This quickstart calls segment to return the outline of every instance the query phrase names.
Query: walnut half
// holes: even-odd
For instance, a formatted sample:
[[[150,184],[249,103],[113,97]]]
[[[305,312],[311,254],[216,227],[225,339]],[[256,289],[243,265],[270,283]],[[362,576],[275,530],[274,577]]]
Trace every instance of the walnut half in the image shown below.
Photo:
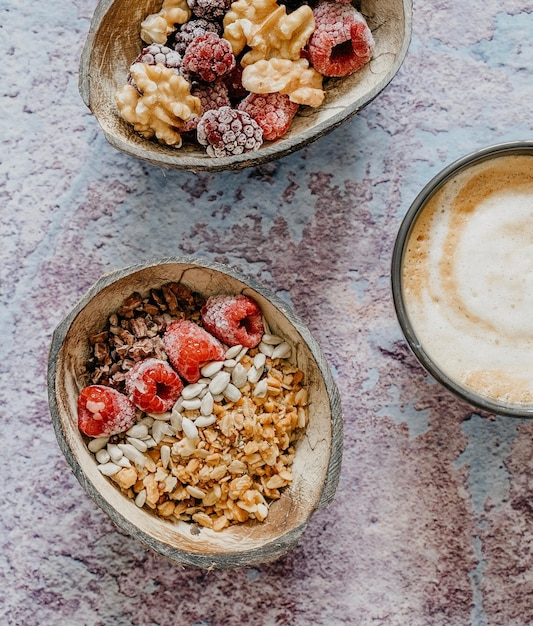
[[[143,63],[136,63],[131,66],[130,72],[137,89],[133,85],[127,84],[116,93],[115,98],[120,115],[128,122],[133,125],[134,129],[146,138],[156,137],[161,143],[179,148],[182,144],[181,132],[184,127],[184,123],[194,115],[201,115],[201,101],[190,94],[190,84],[182,77],[178,75],[171,69],[161,64],[151,65]]]
[[[306,59],[293,60],[274,58],[260,60],[244,68],[242,76],[242,84],[249,92],[262,94],[276,92],[287,94],[292,102],[313,107],[321,106],[325,95],[322,89],[322,75],[311,67]]]
[[[176,29],[175,24],[183,24],[190,19],[191,12],[187,4],[186,0],[164,0],[160,11],[147,16],[141,24],[141,39],[147,43],[154,43],[165,44],[168,36]]]

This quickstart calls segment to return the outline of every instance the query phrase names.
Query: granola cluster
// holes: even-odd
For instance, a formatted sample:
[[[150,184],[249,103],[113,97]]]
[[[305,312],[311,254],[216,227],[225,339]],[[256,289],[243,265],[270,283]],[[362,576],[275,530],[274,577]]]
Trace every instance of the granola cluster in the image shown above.
[[[303,372],[289,361],[293,348],[279,336],[270,334],[267,327],[260,343],[252,349],[237,345],[225,348],[224,360],[207,363],[201,368],[201,377],[197,382],[186,385],[174,407],[166,413],[152,414],[138,410],[136,421],[125,433],[93,438],[87,445],[95,455],[100,471],[109,477],[127,497],[156,514],[171,521],[186,521],[219,531],[233,524],[254,520],[261,522],[267,518],[270,503],[280,497],[283,489],[293,480],[291,467],[294,459],[296,442],[308,423],[307,394]],[[176,320],[190,320],[200,324],[205,299],[177,283],[170,283],[143,296],[133,293],[110,318],[107,328],[90,338],[92,356],[87,365],[87,383],[106,385],[123,392],[128,373],[142,361],[153,358],[167,360],[162,338],[166,329]]]

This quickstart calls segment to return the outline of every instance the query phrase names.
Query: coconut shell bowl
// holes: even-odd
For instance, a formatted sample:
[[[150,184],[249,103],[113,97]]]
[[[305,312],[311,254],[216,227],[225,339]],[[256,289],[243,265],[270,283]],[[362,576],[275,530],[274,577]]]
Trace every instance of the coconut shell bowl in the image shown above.
[[[97,119],[107,141],[119,151],[160,167],[198,171],[232,170],[260,164],[289,154],[316,140],[337,127],[369,104],[390,82],[398,71],[406,55],[410,41],[412,26],[412,0],[354,0],[353,7],[363,15],[373,38],[372,56],[363,66],[347,76],[324,76],[321,87],[324,96],[320,105],[308,104],[304,97],[287,133],[276,139],[263,141],[259,148],[239,154],[208,156],[205,147],[196,141],[184,140],[181,147],[174,147],[140,135],[119,113],[115,99],[117,91],[126,85],[130,68],[147,44],[144,36],[141,40],[141,23],[150,15],[158,15],[162,8],[162,0],[101,0],[96,7],[80,62],[79,77],[79,88],[82,99]],[[266,89],[260,80],[262,91],[276,91],[277,88]],[[278,77],[284,78],[284,70],[280,70]]]
[[[338,391],[323,353],[306,326],[285,303],[265,288],[227,266],[189,257],[160,259],[105,274],[55,328],[49,355],[48,380],[50,413],[58,443],[75,476],[87,493],[118,527],[149,548],[178,564],[203,569],[225,569],[271,562],[296,547],[314,512],[330,504],[338,484],[342,452],[342,416]],[[246,483],[246,470],[240,461],[233,461],[233,471],[219,468],[226,460],[196,452],[209,440],[206,431],[215,432],[228,412],[211,409],[218,420],[213,426],[199,430],[197,438],[186,432],[185,417],[176,431],[173,413],[153,418],[137,408],[129,440],[138,446],[141,434],[134,432],[140,420],[152,425],[151,433],[158,444],[144,436],[148,449],[141,453],[147,461],[163,463],[163,444],[172,449],[172,455],[157,481],[171,480],[168,491],[177,493],[188,485],[181,472],[190,462],[218,475],[218,496],[229,484],[232,510],[243,512],[243,518],[215,529],[206,517],[214,508],[205,483],[189,486],[192,498],[179,496],[164,507],[184,513],[171,515],[160,506],[161,498],[151,507],[139,501],[138,486],[129,483],[122,488],[113,477],[101,468],[111,466],[106,450],[94,453],[97,436],[89,437],[81,432],[78,421],[80,391],[94,382],[95,335],[105,342],[105,329],[120,321],[136,319],[138,310],[143,310],[141,322],[151,327],[151,321],[166,315],[167,330],[173,319],[185,316],[169,298],[169,284],[195,296],[186,316],[189,322],[204,327],[203,319],[197,311],[210,296],[225,294],[252,299],[260,309],[267,333],[261,344],[273,337],[291,347],[289,351],[281,349],[288,372],[299,372],[297,382],[294,373],[281,381],[284,387],[272,393],[283,393],[296,381],[302,390],[297,395],[292,387],[292,403],[306,405],[305,422],[299,422],[289,448],[278,441],[279,449],[292,458],[288,464],[291,477],[283,486],[269,482],[273,467],[267,467],[257,454],[253,457],[268,471],[264,482],[274,488],[275,496],[268,491],[245,508],[255,515],[238,508],[251,492],[238,493],[241,478]],[[143,339],[127,342],[127,337],[122,334],[124,345],[115,344],[114,350],[133,359]],[[265,381],[283,367],[272,352],[260,370]],[[246,444],[237,440],[241,431],[236,416],[224,433],[234,449]],[[178,462],[174,454],[177,439],[193,446]],[[241,382],[242,398],[229,405],[239,413],[244,396],[248,393],[248,403],[253,395]],[[142,471],[134,455],[120,469]],[[250,363],[258,348],[251,348],[240,363]],[[161,314],[158,318],[152,304],[159,301]],[[258,474],[253,477],[254,485],[264,480]],[[193,415],[182,404],[181,415]],[[260,412],[275,411],[264,403]],[[203,502],[208,505],[198,518]],[[184,390],[194,386],[185,382]],[[251,480],[244,487],[250,490]]]

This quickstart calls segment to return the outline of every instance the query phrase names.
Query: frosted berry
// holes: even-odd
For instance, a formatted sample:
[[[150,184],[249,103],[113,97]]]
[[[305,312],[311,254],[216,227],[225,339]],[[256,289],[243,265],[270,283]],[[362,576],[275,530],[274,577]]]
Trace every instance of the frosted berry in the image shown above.
[[[227,345],[231,346],[239,344],[249,348],[257,346],[261,340],[264,331],[262,313],[257,303],[250,297],[243,295],[218,295],[209,297],[201,311],[203,323],[206,329]]]
[[[225,352],[222,344],[202,327],[188,320],[179,320],[170,324],[167,328],[163,339],[164,347],[171,364],[187,382],[192,383],[197,382],[200,377],[200,369],[206,362],[224,360]]]
[[[221,20],[229,9],[232,2],[232,0],[187,0],[187,3],[194,16],[198,18],[203,18],[209,21]]]
[[[250,93],[236,108],[247,113],[258,123],[262,130],[264,139],[269,140],[275,140],[283,136],[288,130],[296,113],[299,108],[299,104],[291,102],[288,95],[278,93],[260,94],[254,94]]]
[[[212,32],[220,36],[222,33],[222,27],[217,23],[200,18],[198,19],[192,19],[181,26],[174,35],[172,44],[176,52],[183,56],[187,48],[198,36],[206,34],[208,32]]]
[[[91,385],[82,389],[77,401],[78,415],[78,427],[81,432],[90,437],[111,436],[128,430],[136,421],[136,409],[134,405],[127,397],[111,387],[100,385]]]
[[[160,44],[153,43],[144,48],[139,56],[135,60],[132,64],[139,63],[145,63],[151,65],[162,64],[169,68],[174,69],[175,72],[179,74],[181,73],[182,58],[180,54],[168,47]],[[130,74],[127,81],[131,84],[135,84]]]
[[[212,157],[220,157],[236,155],[257,150],[263,143],[262,131],[258,124],[245,112],[225,106],[219,109],[209,111],[202,115],[197,127],[197,138],[200,144],[206,146],[207,154]]]
[[[227,40],[221,38],[215,33],[209,32],[195,38],[193,42],[188,46],[184,55],[182,64],[185,71],[191,75],[199,77],[204,82],[213,82],[233,69],[237,63],[230,44]]]
[[[374,42],[372,34],[363,15],[356,10],[351,4],[322,0],[313,10],[315,21],[315,29],[309,40],[307,47],[310,61],[316,70],[326,76],[344,77],[355,72],[365,65],[372,57]]]
[[[163,413],[171,409],[180,395],[183,388],[183,383],[174,369],[165,361],[153,358],[149,358],[136,363],[126,375],[126,389],[132,402],[140,409],[149,413]]]
[[[228,88],[222,81],[216,81],[212,83],[194,83],[191,89],[191,95],[199,98],[201,103],[203,113],[214,109],[218,109],[222,107],[231,105],[228,93]],[[196,129],[198,123],[200,119],[197,115],[186,122],[185,130],[190,131]]]

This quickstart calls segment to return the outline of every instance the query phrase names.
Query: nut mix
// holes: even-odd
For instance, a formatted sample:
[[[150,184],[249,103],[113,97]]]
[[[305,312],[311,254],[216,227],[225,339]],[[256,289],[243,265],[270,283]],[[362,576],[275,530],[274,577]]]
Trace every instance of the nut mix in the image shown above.
[[[105,329],[90,337],[91,356],[86,364],[86,386],[81,390],[78,400],[78,427],[88,438],[88,448],[95,456],[100,472],[111,479],[135,504],[171,521],[187,521],[219,531],[233,524],[254,520],[261,522],[268,516],[269,505],[293,479],[291,468],[295,453],[295,444],[308,423],[307,392],[302,371],[290,362],[292,347],[281,337],[271,333],[256,302],[248,296],[221,294],[205,298],[172,281],[144,296],[134,292],[110,318]]]
[[[219,157],[255,151],[266,141],[274,141],[287,133],[300,106],[319,107],[324,100],[323,77],[345,77],[359,70],[373,57],[374,41],[364,16],[347,0],[313,0],[286,5],[275,0],[171,0],[164,0],[160,11],[145,18],[140,27],[140,36],[146,46],[130,66],[127,83],[115,95],[118,112],[143,137],[156,139],[162,144],[180,148],[184,138],[205,146],[209,157]],[[213,112],[222,108],[232,110],[221,114],[224,119],[230,117],[246,129],[248,140],[237,139],[233,128],[218,127],[216,141],[210,140],[206,125],[213,127],[219,116]],[[255,93],[266,97],[251,105]],[[153,69],[145,71],[139,67],[146,64]]]

